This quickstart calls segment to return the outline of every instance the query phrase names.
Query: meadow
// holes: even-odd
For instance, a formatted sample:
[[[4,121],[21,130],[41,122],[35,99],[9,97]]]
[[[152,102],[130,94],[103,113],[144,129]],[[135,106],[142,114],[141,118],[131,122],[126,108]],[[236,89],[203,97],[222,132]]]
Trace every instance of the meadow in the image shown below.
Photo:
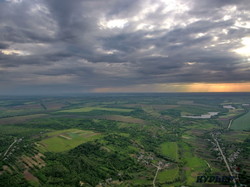
[[[179,160],[178,150],[178,146],[176,142],[164,142],[164,143],[160,145],[161,151],[161,152],[164,156],[169,157],[169,158],[174,160],[177,161]]]
[[[81,144],[86,142],[95,140],[96,139],[101,138],[101,134],[90,131],[86,131],[77,129],[66,129],[68,130],[63,130],[51,132],[46,134],[43,140],[39,141],[37,144],[38,148],[42,153],[47,152],[61,152],[69,150],[74,148]]]
[[[166,169],[162,171],[160,171],[157,177],[157,181],[161,184],[172,183],[178,180],[179,176],[179,168],[177,167],[174,168]]]
[[[181,161],[185,163],[185,169],[184,171],[188,186],[189,185],[191,185],[195,183],[196,179],[197,176],[203,174],[208,167],[206,162],[202,159],[193,154],[192,147],[185,143],[182,143],[180,144],[181,148],[181,155],[182,159]]]
[[[250,110],[249,112],[242,116],[234,120],[231,126],[232,129],[237,130],[250,130]]]
[[[130,112],[133,110],[131,109],[127,109],[117,108],[113,108],[97,107],[85,107],[81,108],[73,109],[65,110],[58,111],[61,113],[75,113],[88,112],[96,110],[110,111],[119,112]]]

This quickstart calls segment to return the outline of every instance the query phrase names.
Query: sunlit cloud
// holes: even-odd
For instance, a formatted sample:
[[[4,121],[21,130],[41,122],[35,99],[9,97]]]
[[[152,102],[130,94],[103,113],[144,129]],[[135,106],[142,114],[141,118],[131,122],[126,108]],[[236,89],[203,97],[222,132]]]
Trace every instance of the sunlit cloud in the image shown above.
[[[5,50],[0,50],[0,52],[1,52],[6,55],[16,55],[25,56],[31,54],[28,52],[19,50],[11,49],[3,49]]]
[[[250,56],[250,37],[246,37],[242,39],[242,45],[243,43],[244,47],[240,48],[234,50],[235,52],[241,55],[248,56]]]
[[[16,3],[20,3],[24,0],[6,0],[7,2]]]
[[[126,19],[115,19],[106,21],[105,19],[102,19],[99,24],[101,28],[108,29],[112,29],[117,28],[121,29],[125,27],[125,26],[128,22],[128,20]]]

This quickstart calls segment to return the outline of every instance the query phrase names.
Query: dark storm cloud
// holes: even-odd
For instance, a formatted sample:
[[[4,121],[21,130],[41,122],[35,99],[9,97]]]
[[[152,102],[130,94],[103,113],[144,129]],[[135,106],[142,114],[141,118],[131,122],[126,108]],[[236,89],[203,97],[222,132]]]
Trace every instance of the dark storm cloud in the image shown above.
[[[4,43],[0,43],[0,49],[6,49],[10,46]]]
[[[74,91],[82,91],[102,87],[126,86],[140,84],[210,82],[250,82],[249,63],[249,57],[235,52],[236,49],[244,47],[241,42],[243,37],[250,37],[250,1],[246,0],[239,1],[235,0],[207,0],[201,1],[195,0],[181,1],[127,0],[111,0],[107,1],[91,0],[7,0],[0,3],[0,60],[1,82],[8,82],[14,88],[21,85],[29,85],[29,91],[33,88],[43,88],[49,92],[50,88],[57,85],[62,89],[70,88]]]
[[[202,0],[204,1],[195,0],[195,4],[194,8],[205,8],[203,9],[221,8],[228,5],[235,5],[240,6],[240,8],[244,7],[246,8],[250,6],[248,0],[219,0],[221,1],[215,0]]]

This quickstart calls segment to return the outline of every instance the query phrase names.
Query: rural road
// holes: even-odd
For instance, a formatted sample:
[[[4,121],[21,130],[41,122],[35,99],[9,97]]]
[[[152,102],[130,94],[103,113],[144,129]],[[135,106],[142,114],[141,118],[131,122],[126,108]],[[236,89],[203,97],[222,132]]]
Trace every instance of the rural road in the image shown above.
[[[229,130],[233,121],[233,119],[230,119],[228,126],[227,130],[228,128]]]
[[[215,141],[215,142],[217,146],[217,147],[219,150],[225,163],[230,175],[230,176],[234,177],[232,173],[231,169],[226,159],[225,155],[224,155],[222,150],[220,146],[218,141],[217,140],[212,133],[213,140]],[[236,187],[237,187],[235,179],[233,179],[234,185]]]
[[[157,169],[154,177],[153,183],[153,187],[155,187],[155,183],[159,170],[162,169],[159,164],[158,166],[157,166],[153,164],[153,167],[154,165]]]
[[[16,140],[14,140],[14,141],[8,148],[4,154],[3,157],[4,158],[9,151],[12,146],[18,141]]]

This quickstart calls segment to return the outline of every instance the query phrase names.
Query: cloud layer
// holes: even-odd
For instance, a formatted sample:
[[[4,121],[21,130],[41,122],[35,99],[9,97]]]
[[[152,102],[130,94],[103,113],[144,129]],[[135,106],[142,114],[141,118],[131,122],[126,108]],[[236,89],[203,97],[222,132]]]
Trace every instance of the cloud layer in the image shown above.
[[[6,0],[0,2],[0,85],[2,93],[18,92],[25,93],[87,92],[100,89],[111,88],[132,87],[139,85],[210,83],[225,83],[250,82],[250,26],[250,0],[206,0],[202,1],[194,0],[110,0],[106,1],[94,0]]]

